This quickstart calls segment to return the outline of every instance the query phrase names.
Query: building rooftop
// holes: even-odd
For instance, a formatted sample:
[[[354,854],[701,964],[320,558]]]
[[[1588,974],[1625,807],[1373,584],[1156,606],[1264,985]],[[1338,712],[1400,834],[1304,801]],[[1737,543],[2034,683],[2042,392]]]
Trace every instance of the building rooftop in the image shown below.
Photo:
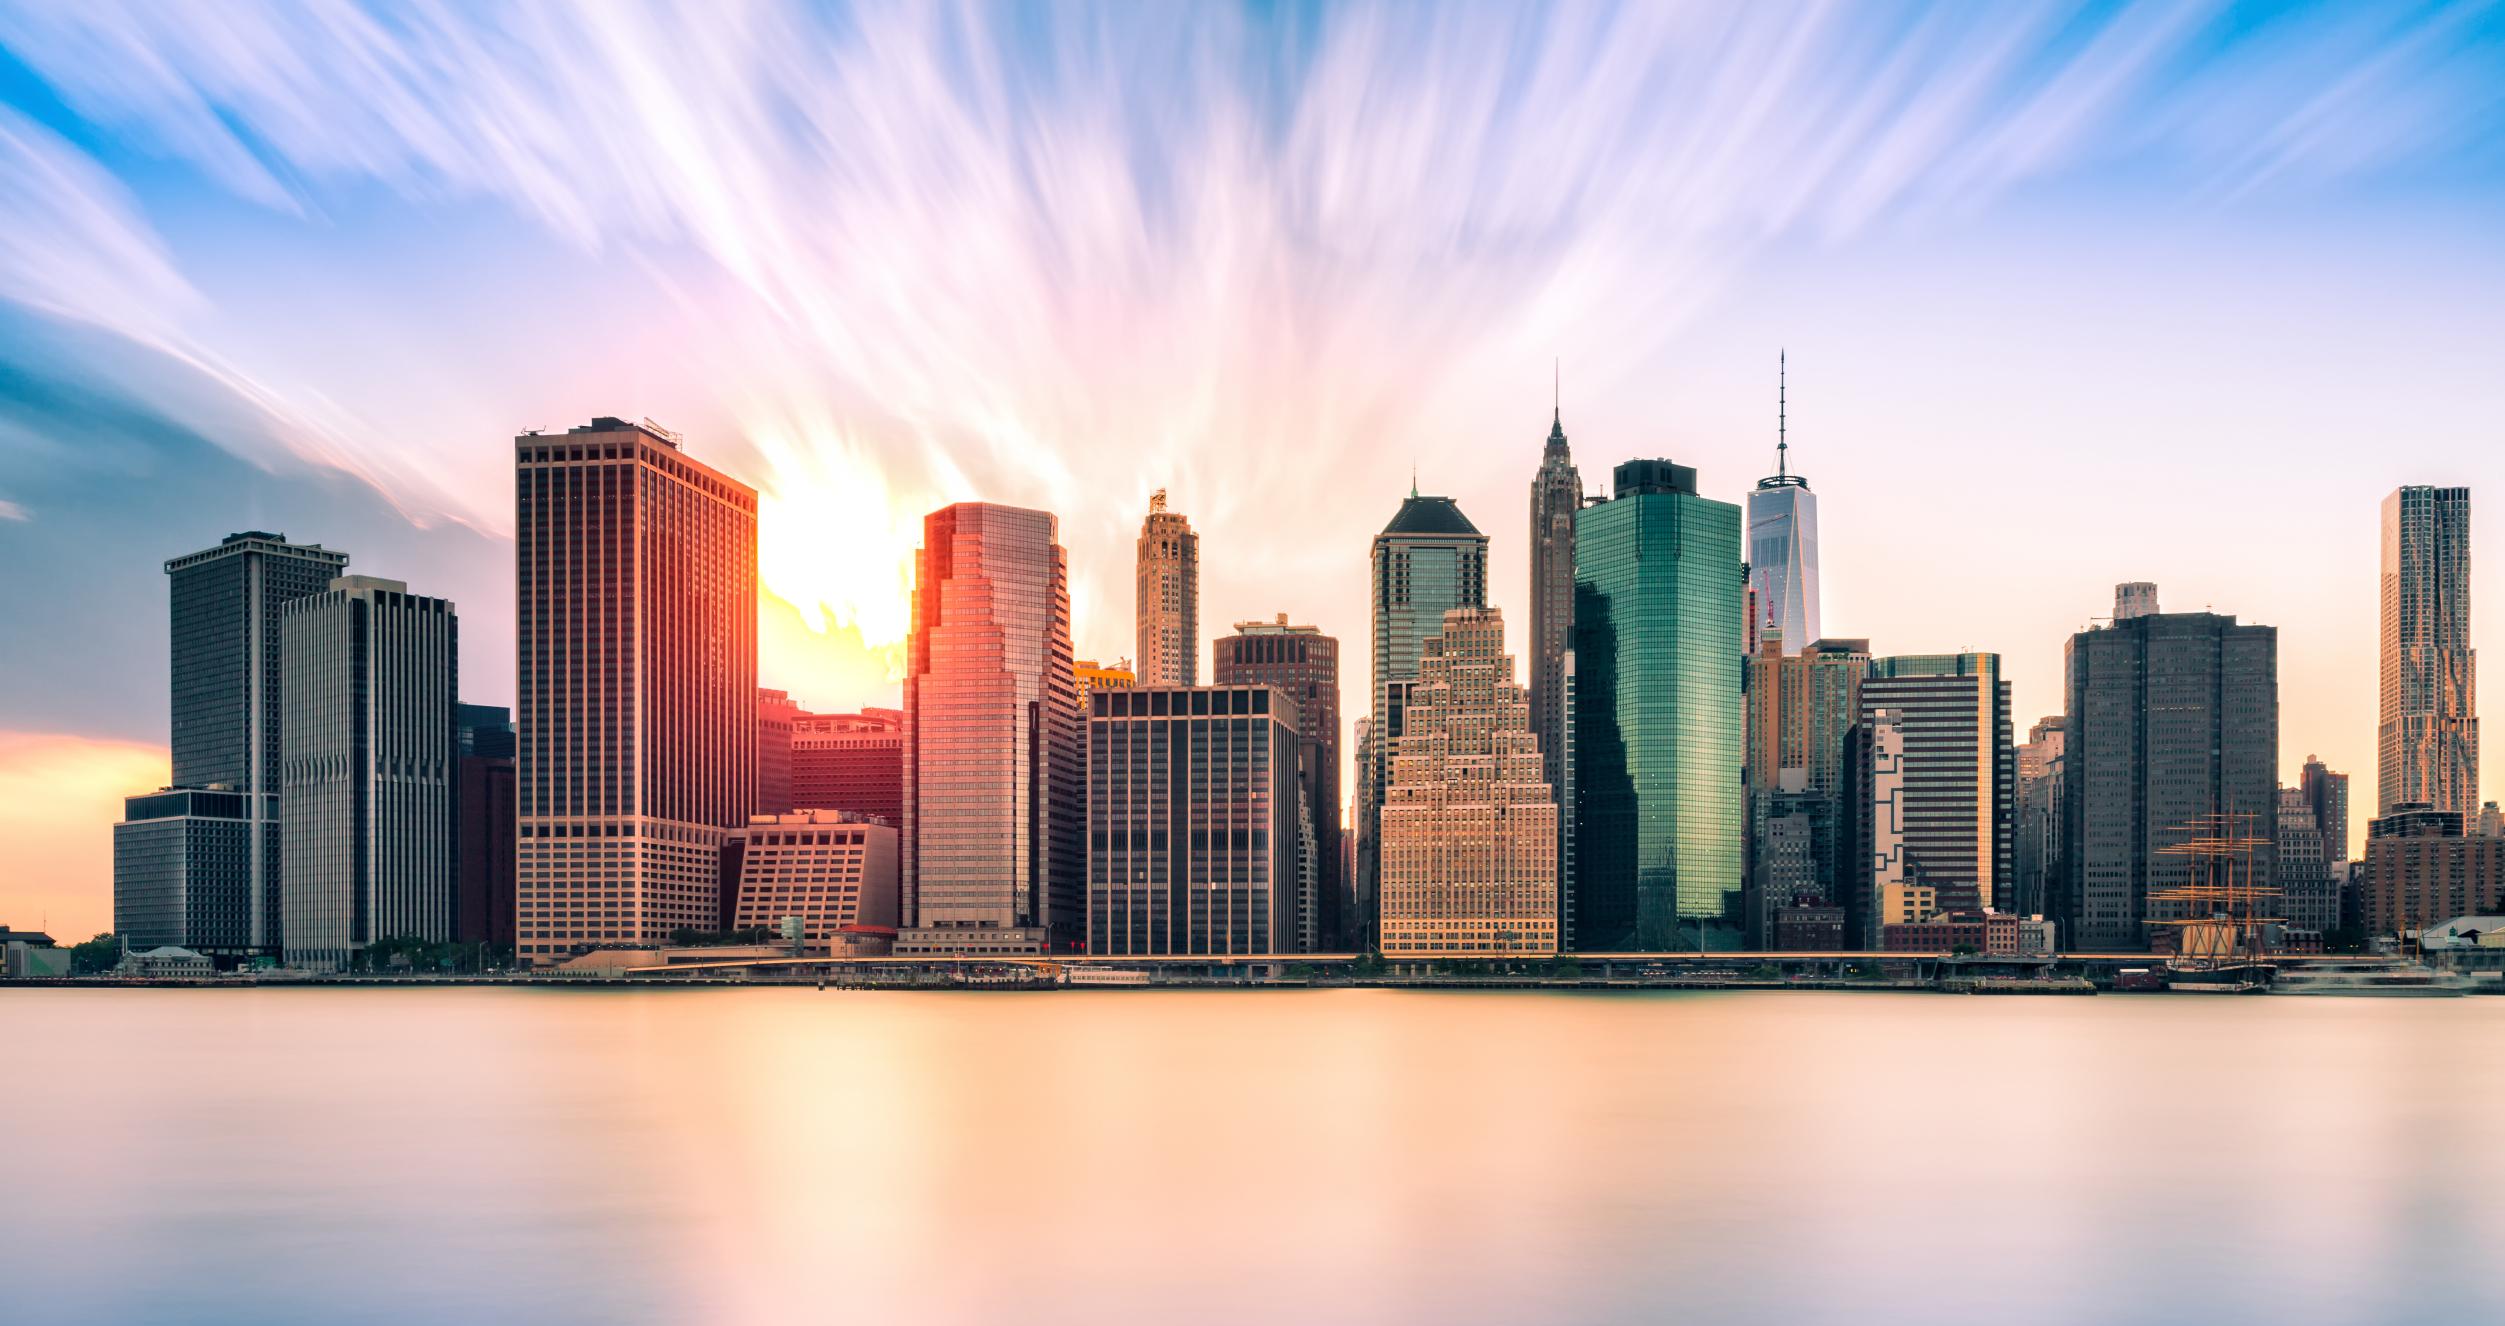
[[[1482,534],[1459,509],[1456,500],[1450,497],[1421,496],[1412,492],[1381,533],[1388,534],[1459,535],[1477,536]]]

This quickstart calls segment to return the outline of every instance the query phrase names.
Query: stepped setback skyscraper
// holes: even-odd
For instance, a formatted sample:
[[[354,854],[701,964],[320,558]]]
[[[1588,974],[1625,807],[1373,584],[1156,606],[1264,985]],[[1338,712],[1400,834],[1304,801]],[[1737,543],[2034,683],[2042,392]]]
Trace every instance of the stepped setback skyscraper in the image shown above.
[[[1167,510],[1165,491],[1155,491],[1136,546],[1136,601],[1137,677],[1140,686],[1192,686],[1198,683],[1198,537],[1184,516]]]
[[[359,575],[335,579],[325,592],[293,601],[282,615],[281,652],[285,667],[281,812],[284,951],[289,966],[315,970],[344,970],[368,946],[388,939],[451,940],[454,936],[458,756],[456,726],[457,617],[449,600],[409,593],[404,583]]]
[[[1576,947],[1590,952],[1738,946],[1745,928],[1741,905],[1744,864],[1741,509],[1698,495],[1695,469],[1662,460],[1634,460],[1615,467],[1612,498],[1585,506],[1577,515],[1575,604],[1577,867],[1574,895]]]
[[[1422,496],[1413,491],[1373,543],[1370,591],[1373,627],[1369,716],[1361,729],[1356,806],[1357,890],[1362,934],[1354,936],[1361,948],[1372,942],[1379,907],[1380,815],[1390,758],[1403,731],[1403,718],[1426,641],[1442,632],[1444,614],[1456,607],[1486,607],[1487,538],[1462,514],[1453,498]]]
[[[984,503],[959,503],[927,515],[917,567],[904,689],[902,931],[895,951],[910,955],[1070,952],[1082,945],[1084,930],[1084,734],[1072,657],[1067,563],[1052,513]]]
[[[2378,732],[2378,808],[2383,815],[2408,802],[2474,818],[2479,808],[2475,665],[2471,634],[2470,489],[2404,485],[2383,503],[2381,556],[2380,706]]]
[[[1382,818],[1381,952],[1390,960],[1547,956],[1558,951],[1556,801],[1543,773],[1526,695],[1514,681],[1513,660],[1504,650],[1502,618],[1496,609],[1460,608],[1445,613],[1442,631],[1425,642],[1389,768]]]
[[[722,853],[730,834],[745,827],[753,805],[757,703],[757,500],[754,490],[691,458],[673,432],[605,416],[561,435],[525,434],[515,439],[519,624],[517,947],[523,960],[544,965],[588,949],[658,946],[677,929],[712,930],[719,925]]]
[[[1779,358],[1777,473],[1760,480],[1747,499],[1747,553],[1751,588],[1756,598],[1753,625],[1780,634],[1784,653],[1797,653],[1821,637],[1817,502],[1805,478],[1788,470],[1788,444],[1782,366]]]

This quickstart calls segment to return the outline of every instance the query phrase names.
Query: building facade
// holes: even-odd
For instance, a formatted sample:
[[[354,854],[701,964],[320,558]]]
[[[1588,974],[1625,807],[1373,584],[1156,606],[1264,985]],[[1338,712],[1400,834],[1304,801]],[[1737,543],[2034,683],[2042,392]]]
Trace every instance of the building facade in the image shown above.
[[[2067,704],[2064,756],[2061,886],[2054,903],[2067,945],[2083,951],[2145,952],[2149,922],[2179,919],[2152,915],[2148,893],[2189,883],[2194,863],[2177,852],[2200,816],[2229,815],[2263,843],[2250,867],[2262,882],[2272,877],[2268,841],[2276,816],[2278,718],[2275,628],[2212,613],[2164,613],[2153,610],[2073,635],[2066,648]]]
[[[2284,788],[2279,791],[2274,837],[2280,909],[2288,925],[2320,935],[2340,927],[2340,889],[2332,874],[2325,836],[2302,788]]]
[[[1383,808],[1381,950],[1388,961],[1539,957],[1558,953],[1557,804],[1544,772],[1526,692],[1514,680],[1514,659],[1504,651],[1502,614],[1491,608],[1457,608],[1446,612],[1441,633],[1426,640],[1389,768]]]
[[[2060,853],[2060,832],[2062,820],[2062,786],[2066,733],[2062,715],[2044,716],[2030,730],[2028,741],[2017,747],[2012,897],[2010,909],[2022,915],[2045,915],[2051,910]]]
[[[1203,687],[1143,687],[1092,695],[1088,735],[1086,949],[1097,956],[1254,955],[1299,951],[1314,902],[1307,869],[1299,710],[1291,696],[1265,683]]]
[[[453,939],[458,847],[457,616],[450,600],[409,593],[404,582],[362,576],[337,577],[325,592],[295,600],[282,612],[281,653],[283,671],[281,796],[283,949],[289,966],[311,970],[345,970],[370,944],[395,938],[442,942]]]
[[[516,819],[516,739],[509,708],[459,703],[455,708],[457,766],[456,789],[457,847],[453,910],[454,940],[511,954],[515,944]]]
[[[1184,516],[1168,511],[1164,489],[1154,493],[1136,545],[1136,621],[1138,682],[1145,686],[1192,686],[1198,684],[1198,537]]]
[[[269,821],[252,815],[249,794],[237,790],[171,788],[125,798],[123,819],[114,826],[114,931],[132,951],[175,945],[228,962],[260,954],[255,868],[260,859],[254,844]]]
[[[869,927],[892,931],[898,924],[899,870],[899,829],[846,811],[805,810],[783,814],[755,816],[740,836],[739,868],[729,929],[778,929],[787,918],[799,919],[803,946],[821,950],[832,947],[846,931]]]
[[[1744,619],[1740,508],[1698,495],[1694,469],[1660,460],[1636,460],[1615,467],[1612,497],[1582,507],[1576,524],[1576,878],[1573,889],[1577,948],[1591,952],[1738,946],[1746,929],[1742,903],[1744,864],[1742,633]]]
[[[1066,557],[1051,513],[984,503],[959,503],[929,514],[919,552],[904,694],[902,928],[895,951],[909,955],[1073,952],[1084,942],[1084,734],[1074,677]]]
[[[1372,645],[1368,715],[1361,721],[1355,808],[1357,947],[1372,947],[1379,941],[1380,825],[1390,760],[1401,736],[1406,710],[1427,640],[1441,632],[1444,614],[1457,607],[1485,607],[1488,540],[1448,497],[1420,496],[1414,489],[1372,544],[1370,590]]]
[[[2460,813],[2419,803],[2400,806],[2369,824],[2359,886],[2360,922],[2370,935],[2385,936],[2420,930],[2457,916],[2505,912],[2505,838],[2466,835]]]
[[[1309,625],[1292,625],[1284,612],[1272,622],[1238,622],[1234,634],[1213,641],[1213,681],[1220,686],[1271,686],[1293,700],[1297,717],[1299,780],[1312,830],[1315,870],[1311,883],[1313,902],[1306,919],[1318,950],[1343,951],[1351,944],[1354,904],[1341,863],[1343,825],[1338,640]]]
[[[323,591],[350,561],[346,553],[288,542],[283,534],[250,531],[228,535],[218,546],[166,561],[170,593],[172,787],[227,789],[241,794],[250,832],[252,902],[244,945],[255,954],[277,956],[283,945],[281,890],[282,848],[279,821],[283,664],[280,655],[280,615],[290,602]],[[166,941],[224,958],[228,949]]]
[[[2471,497],[2469,488],[2411,485],[2388,494],[2382,506],[2378,748],[2378,814],[2407,802],[2470,815],[2479,807],[2475,666],[2471,629]]]
[[[1138,674],[1128,658],[1109,665],[1091,659],[1074,661],[1073,673],[1082,712],[1086,711],[1090,694],[1099,689],[1126,689],[1138,685]]]
[[[853,714],[800,714],[793,719],[792,779],[795,808],[855,812],[900,827],[903,821],[903,710],[869,707]]]
[[[666,429],[604,417],[560,435],[525,434],[516,438],[519,705],[517,927],[519,956],[536,965],[594,949],[657,947],[676,929],[718,930],[723,851],[756,802],[757,502],[754,490],[693,459]]]
[[[755,816],[788,813],[794,808],[792,763],[794,728],[803,711],[785,690],[762,688],[757,691],[756,737]]]
[[[1902,789],[1896,812],[1902,827],[1901,851],[1907,871],[1937,893],[1941,909],[1962,914],[2009,909],[2014,852],[2014,801],[2017,781],[2008,684],[1998,654],[1972,653],[1873,658],[1863,693],[1863,721],[1874,721],[1882,710],[1894,713],[1903,730]]]

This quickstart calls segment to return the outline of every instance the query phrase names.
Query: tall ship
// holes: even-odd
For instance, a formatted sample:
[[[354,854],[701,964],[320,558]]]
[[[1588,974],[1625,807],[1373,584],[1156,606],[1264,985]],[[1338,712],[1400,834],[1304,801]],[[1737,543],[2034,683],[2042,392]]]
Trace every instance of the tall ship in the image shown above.
[[[2256,834],[2251,814],[2214,813],[2198,816],[2180,826],[2182,838],[2161,852],[2181,860],[2186,868],[2179,882],[2150,887],[2148,895],[2152,924],[2173,931],[2173,955],[2165,962],[2166,989],[2179,993],[2251,994],[2269,992],[2279,971],[2268,957],[2268,927],[2285,922],[2276,912],[2281,891],[2269,884],[2261,869],[2261,852],[2271,841]]]

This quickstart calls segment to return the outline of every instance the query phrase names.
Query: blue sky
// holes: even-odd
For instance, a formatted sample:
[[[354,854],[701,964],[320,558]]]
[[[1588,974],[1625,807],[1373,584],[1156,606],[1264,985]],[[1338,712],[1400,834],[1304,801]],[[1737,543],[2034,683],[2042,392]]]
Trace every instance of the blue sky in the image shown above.
[[[607,414],[656,416],[765,493],[765,680],[829,709],[886,698],[920,513],[971,496],[1055,509],[1073,556],[1081,653],[1129,653],[1128,549],[1149,490],[1164,486],[1204,533],[1204,621],[1291,614],[1362,640],[1364,547],[1416,470],[1492,532],[1499,606],[1522,601],[1524,503],[1560,361],[1566,423],[1589,484],[1637,454],[1698,464],[1708,491],[1735,500],[1770,461],[1774,354],[1790,349],[1794,457],[1823,497],[1830,629],[1896,653],[1972,646],[2006,653],[2026,715],[2056,711],[2061,642],[2126,578],[2282,628],[2283,764],[2316,750],[2371,782],[2375,503],[2396,482],[2493,484],[2505,414],[2505,6],[2458,5],[805,6],[786,4],[273,7],[36,2],[0,9],[0,549],[0,781],[84,741],[148,757],[166,730],[161,560],[241,527],[277,527],[461,604],[472,698],[510,698],[509,439]],[[52,868],[93,895],[102,820]]]

